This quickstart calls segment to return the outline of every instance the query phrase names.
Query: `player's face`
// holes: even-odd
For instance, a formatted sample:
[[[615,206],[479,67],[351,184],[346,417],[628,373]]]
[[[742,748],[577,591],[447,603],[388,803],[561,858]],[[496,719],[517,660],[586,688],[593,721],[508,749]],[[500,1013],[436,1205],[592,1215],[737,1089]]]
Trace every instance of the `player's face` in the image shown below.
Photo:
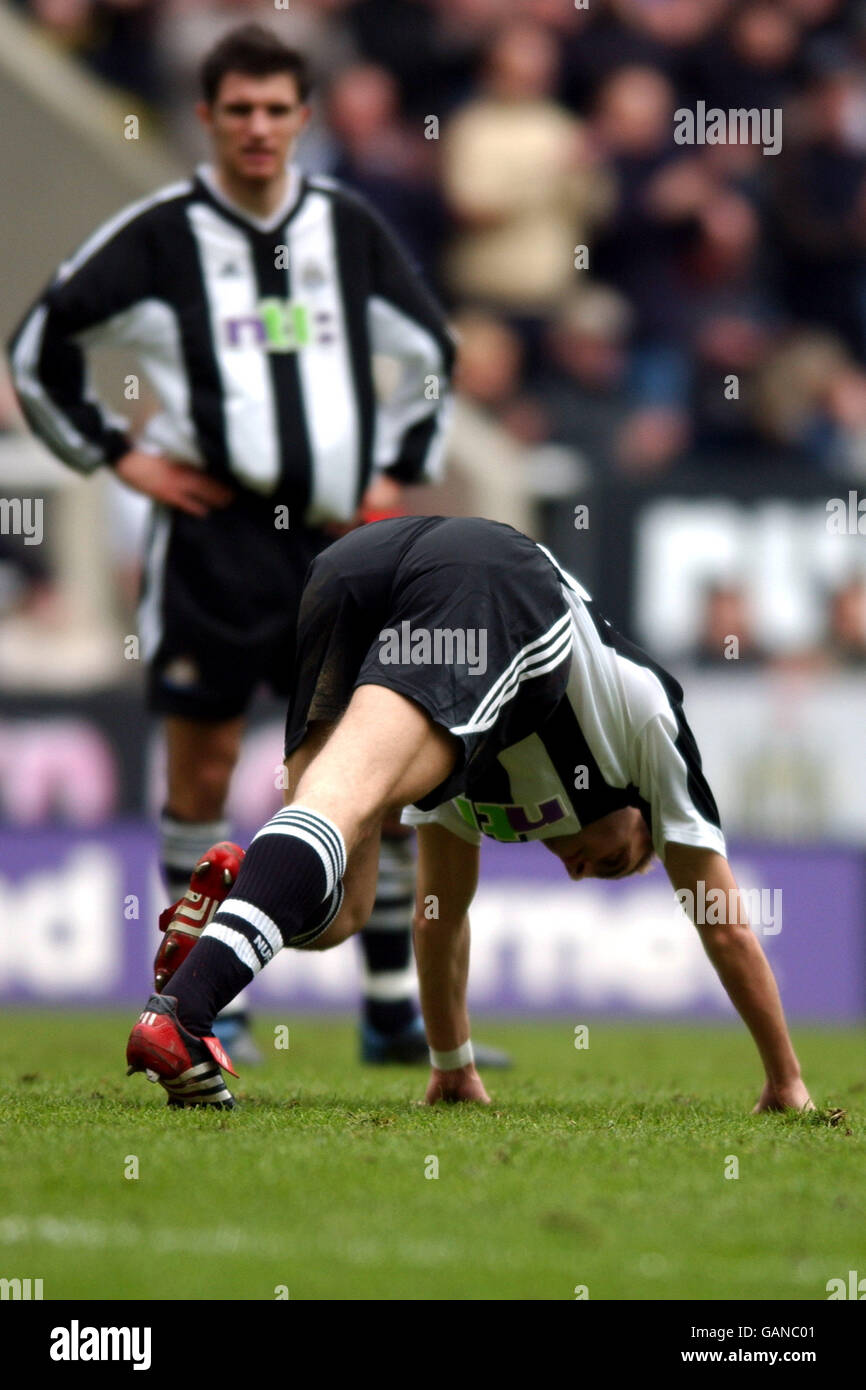
[[[578,834],[548,838],[543,841],[544,845],[561,859],[570,878],[577,880],[591,877],[600,878],[623,878],[635,872],[646,863],[653,850],[651,837],[645,821],[639,810],[629,807],[609,814],[585,827]]]
[[[261,185],[282,176],[293,145],[309,117],[309,108],[302,103],[294,77],[286,73],[255,77],[229,72],[223,78],[213,105],[199,104],[199,116],[210,133],[217,165],[232,178]]]

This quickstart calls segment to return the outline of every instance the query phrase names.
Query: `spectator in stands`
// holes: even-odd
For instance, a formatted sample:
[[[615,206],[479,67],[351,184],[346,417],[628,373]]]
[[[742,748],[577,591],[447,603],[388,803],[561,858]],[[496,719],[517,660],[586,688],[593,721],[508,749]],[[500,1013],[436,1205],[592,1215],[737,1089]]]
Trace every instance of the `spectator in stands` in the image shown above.
[[[591,472],[605,474],[613,469],[618,435],[626,409],[626,380],[631,313],[623,297],[608,287],[589,283],[569,297],[550,324],[546,334],[547,369],[539,375],[533,396],[544,418],[544,433],[553,440],[574,449]]]
[[[709,584],[704,591],[702,599],[702,611],[697,639],[692,654],[692,660],[699,666],[728,666],[733,670],[766,662],[766,654],[755,637],[752,618],[744,589],[733,581],[720,581]]]
[[[477,15],[470,12],[480,7],[449,0],[449,4],[430,4],[425,0],[355,0],[345,9],[345,27],[358,53],[365,62],[389,71],[396,82],[401,107],[420,128],[426,114],[442,116],[458,100],[464,99],[471,86],[481,49],[502,17],[501,0],[487,0]]]
[[[756,375],[753,409],[755,425],[765,439],[787,450],[792,458],[798,457],[843,477],[866,478],[866,373],[833,334],[800,331],[778,345]]]
[[[153,101],[160,99],[161,92],[155,46],[155,29],[160,0],[29,0],[27,7],[32,17],[50,33],[54,39],[76,54],[105,81]]]
[[[402,238],[427,276],[435,282],[445,234],[445,210],[436,179],[435,155],[439,142],[425,138],[423,123],[403,121],[400,111],[400,93],[397,81],[386,69],[370,64],[350,66],[337,76],[328,94],[326,117],[339,152],[330,172],[365,194]]]
[[[457,390],[453,424],[446,461],[445,486],[412,490],[407,497],[408,510],[484,515],[533,533],[535,520],[530,501],[532,456],[526,445],[532,443],[535,412],[523,394],[524,347],[519,335],[504,321],[486,311],[470,309],[459,314],[452,320],[459,346],[455,382]]]
[[[774,189],[775,236],[782,270],[782,288],[794,318],[838,332],[858,359],[866,361],[866,316],[863,309],[866,286],[866,81],[862,68],[847,63],[813,78],[803,112],[804,132],[784,145]]]
[[[770,348],[778,325],[777,306],[767,290],[760,253],[760,221],[750,202],[734,189],[721,186],[700,210],[698,239],[684,267],[692,323],[688,340],[695,378],[692,396],[696,449],[708,458],[726,454],[753,463],[761,444],[752,409],[753,377]]]
[[[824,644],[830,660],[836,665],[861,668],[866,666],[866,580],[861,573],[851,577],[828,596],[827,621],[828,629]]]
[[[506,26],[493,42],[484,62],[481,94],[458,111],[445,130],[444,191],[459,226],[447,262],[447,281],[455,297],[483,301],[498,312],[536,321],[550,313],[575,282],[575,246],[587,243],[608,199],[608,179],[593,156],[583,125],[556,102],[557,50],[553,37],[543,28],[520,23]]]
[[[866,372],[857,364],[850,363],[827,379],[821,403],[824,409],[823,430],[820,453],[821,461],[835,474],[854,480],[866,480]]]
[[[633,411],[621,436],[619,463],[628,472],[662,472],[685,450],[690,436],[688,405],[692,382],[687,340],[690,321],[682,258],[695,243],[699,227],[699,213],[714,189],[710,178],[695,155],[673,145],[674,88],[667,79],[651,67],[628,67],[616,71],[600,88],[591,132],[616,173],[616,202],[599,237],[594,263],[596,272],[628,299],[635,317],[629,388]]]
[[[588,5],[589,25],[566,45],[564,57],[566,72],[564,91],[567,102],[583,113],[590,110],[599,89],[616,70],[625,67],[651,67],[679,87],[683,84],[695,49],[729,9],[731,0],[656,0],[650,5],[644,0],[611,0],[607,6]]]
[[[691,86],[695,98],[703,99],[709,108],[775,108],[783,106],[793,88],[800,33],[798,21],[791,9],[775,0],[749,0],[733,7],[723,28],[702,45],[694,59]]]

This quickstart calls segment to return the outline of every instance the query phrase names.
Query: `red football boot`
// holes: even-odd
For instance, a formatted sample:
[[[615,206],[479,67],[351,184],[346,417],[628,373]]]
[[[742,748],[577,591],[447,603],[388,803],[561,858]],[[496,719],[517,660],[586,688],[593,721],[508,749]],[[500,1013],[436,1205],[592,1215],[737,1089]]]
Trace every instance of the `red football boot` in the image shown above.
[[[231,889],[237,877],[245,852],[241,847],[230,842],[220,842],[205,853],[194,867],[189,888],[183,898],[164,910],[159,919],[159,929],[166,934],[154,961],[154,985],[157,993],[161,993],[172,976],[183,962]]]
[[[216,1037],[197,1038],[186,1030],[177,1018],[177,1002],[174,997],[154,994],[149,999],[129,1037],[126,1053],[128,1066],[127,1075],[144,1070],[148,1080],[160,1083],[168,1093],[168,1106],[190,1108],[209,1106],[220,1109],[233,1109],[235,1102],[225,1083],[221,1068],[236,1076],[230,1059]]]

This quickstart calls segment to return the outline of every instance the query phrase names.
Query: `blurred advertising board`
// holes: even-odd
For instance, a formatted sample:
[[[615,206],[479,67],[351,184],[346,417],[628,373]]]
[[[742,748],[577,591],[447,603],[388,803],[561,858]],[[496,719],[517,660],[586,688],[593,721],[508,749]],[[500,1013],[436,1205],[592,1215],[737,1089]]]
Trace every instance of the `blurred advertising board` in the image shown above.
[[[503,846],[491,842],[482,851],[482,883],[472,914],[471,1002],[477,1010],[501,1013],[567,1014],[579,1021],[586,1015],[726,1018],[733,1013],[703,953],[697,933],[680,911],[661,868],[629,882],[570,884],[558,862],[540,845]],[[0,832],[0,996],[4,1002],[56,1005],[140,1003],[149,988],[150,964],[157,945],[156,918],[165,901],[157,873],[154,830],[144,822],[116,822],[105,827],[8,829]],[[823,847],[794,849],[755,844],[734,845],[730,855],[741,885],[764,897],[766,911],[752,919],[775,969],[790,1018],[842,1022],[862,1019],[866,1010],[866,857],[857,850]],[[357,943],[349,942],[332,952],[282,952],[252,986],[261,1004],[270,1009],[348,1010],[357,1004],[359,982]]]

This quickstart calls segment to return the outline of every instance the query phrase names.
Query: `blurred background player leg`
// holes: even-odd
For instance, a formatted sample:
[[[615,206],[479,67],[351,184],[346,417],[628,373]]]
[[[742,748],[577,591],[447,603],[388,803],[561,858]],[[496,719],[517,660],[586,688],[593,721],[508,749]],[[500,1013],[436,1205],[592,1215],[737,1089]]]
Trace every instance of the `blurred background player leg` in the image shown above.
[[[231,777],[238,757],[244,720],[208,721],[171,717],[165,720],[167,753],[168,800],[159,822],[161,866],[165,883],[172,902],[182,897],[189,887],[193,867],[209,846],[229,838],[229,822],[223,815]],[[223,1045],[244,1064],[250,1066],[262,1060],[252,1035],[245,998],[242,993],[222,1012],[215,1026],[216,1033]]]
[[[414,1061],[419,1054],[427,1055],[426,1039],[417,1001],[411,926],[415,886],[415,866],[412,832],[395,821],[389,821],[381,839],[376,897],[368,924],[360,935],[363,964],[363,1009],[361,1027],[361,1059],[369,1063]]]
[[[368,924],[359,935],[363,961],[363,1006],[361,1026],[361,1060],[371,1064],[403,1063],[426,1064],[430,1056],[418,1000],[413,944],[412,919],[415,890],[416,867],[412,832],[393,819],[386,822],[381,838],[376,897]],[[474,1045],[480,1066],[496,1068],[509,1067],[512,1061],[504,1051],[482,1044]]]

